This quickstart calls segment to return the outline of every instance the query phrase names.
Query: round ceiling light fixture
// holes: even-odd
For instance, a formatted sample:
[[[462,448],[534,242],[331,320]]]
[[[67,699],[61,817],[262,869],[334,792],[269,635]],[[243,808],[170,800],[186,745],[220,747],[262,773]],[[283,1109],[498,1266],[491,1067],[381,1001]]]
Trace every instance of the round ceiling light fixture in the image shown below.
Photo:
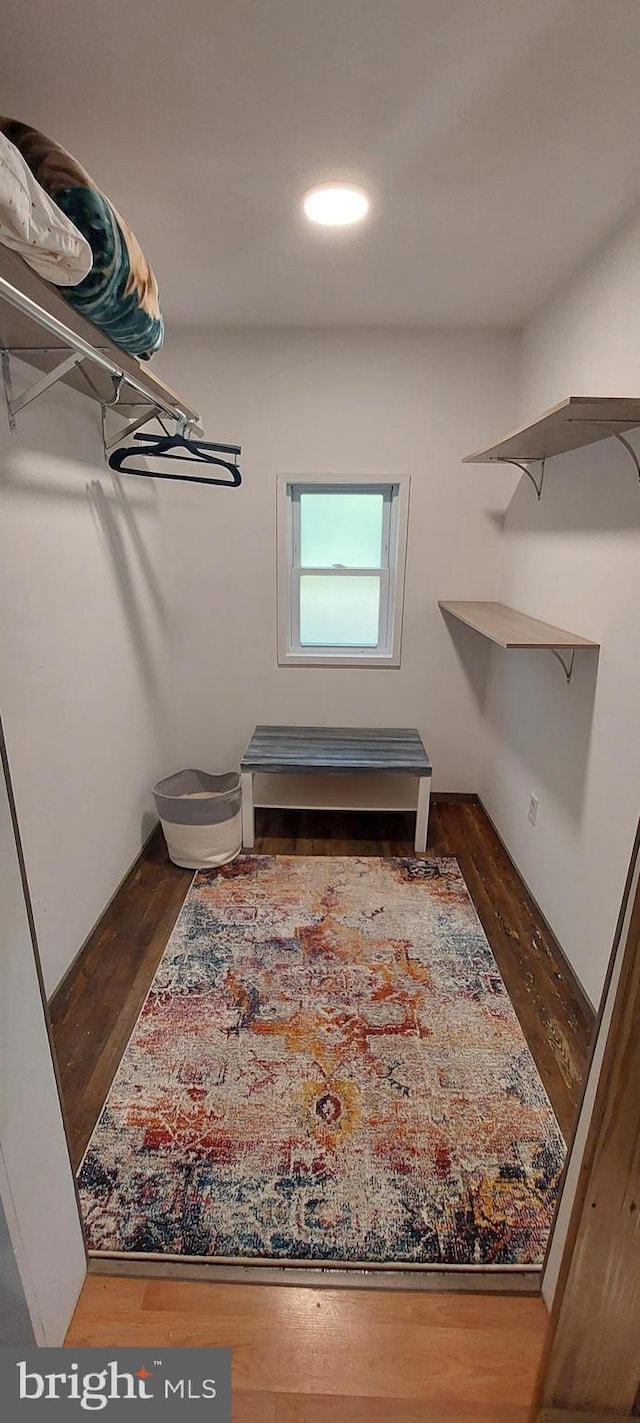
[[[310,189],[304,196],[303,205],[306,216],[313,222],[326,226],[340,227],[354,224],[362,220],[367,214],[370,204],[369,196],[363,188],[343,182],[333,181],[320,184]]]

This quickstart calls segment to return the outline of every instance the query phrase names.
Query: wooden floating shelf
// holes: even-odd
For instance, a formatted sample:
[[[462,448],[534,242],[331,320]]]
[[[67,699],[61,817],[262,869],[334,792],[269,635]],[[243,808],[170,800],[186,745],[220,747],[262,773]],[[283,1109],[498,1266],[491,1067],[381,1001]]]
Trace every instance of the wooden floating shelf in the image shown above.
[[[486,463],[494,461],[536,461],[584,447],[617,434],[621,434],[640,426],[640,398],[603,397],[599,398],[571,396],[546,412],[535,421],[515,431],[491,446],[464,457],[463,463]]]
[[[0,246],[0,276],[74,333],[107,357],[124,372],[132,376],[145,390],[144,400],[151,405],[157,400],[161,406],[177,406],[189,418],[199,423],[199,414],[156,375],[149,364],[122,350],[92,323],[88,321],[60,296],[58,290],[38,276],[21,257],[7,248]],[[46,373],[54,368],[68,349],[63,340],[37,324],[33,317],[0,300],[0,347],[15,353],[20,359]],[[60,377],[61,381],[94,400],[109,402],[113,396],[113,387],[109,374],[94,365],[84,375],[82,366],[76,367]],[[132,414],[132,407],[139,407],[144,403],[142,395],[123,382],[117,409]]]
[[[504,649],[527,649],[538,648],[553,651],[581,648],[599,649],[598,643],[538,620],[498,602],[486,601],[439,601],[441,609]]]

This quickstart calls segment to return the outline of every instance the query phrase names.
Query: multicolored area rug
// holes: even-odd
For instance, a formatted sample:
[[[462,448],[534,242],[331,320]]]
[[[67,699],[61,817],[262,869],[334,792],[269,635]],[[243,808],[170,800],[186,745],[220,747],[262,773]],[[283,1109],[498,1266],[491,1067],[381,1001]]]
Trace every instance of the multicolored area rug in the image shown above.
[[[79,1185],[89,1247],[98,1252],[224,1259],[376,1265],[522,1266],[541,1263],[550,1227],[565,1144],[455,859],[249,857],[196,875],[79,1171]]]

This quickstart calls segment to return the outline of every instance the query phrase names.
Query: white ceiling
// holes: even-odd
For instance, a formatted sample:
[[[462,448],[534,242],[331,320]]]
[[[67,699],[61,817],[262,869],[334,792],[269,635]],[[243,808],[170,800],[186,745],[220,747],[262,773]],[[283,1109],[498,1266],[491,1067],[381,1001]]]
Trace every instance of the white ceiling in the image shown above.
[[[0,70],[3,111],[39,126],[70,149],[130,219],[157,270],[166,314],[174,323],[271,324],[518,324],[597,247],[640,199],[640,3],[636,0],[181,0],[64,0],[4,0]],[[375,203],[366,225],[348,232],[311,228],[300,212],[299,197],[311,183],[335,177],[356,179],[371,190]]]

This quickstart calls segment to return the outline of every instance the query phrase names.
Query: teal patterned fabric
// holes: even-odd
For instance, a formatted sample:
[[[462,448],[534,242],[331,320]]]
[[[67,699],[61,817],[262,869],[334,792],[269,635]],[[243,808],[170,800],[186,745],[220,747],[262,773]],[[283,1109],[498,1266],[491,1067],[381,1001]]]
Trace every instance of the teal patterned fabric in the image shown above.
[[[15,120],[0,116],[0,130],[19,151],[39,184],[89,242],[93,256],[93,266],[88,276],[77,285],[59,290],[68,302],[123,349],[146,360],[162,345],[164,333],[156,278],[131,228],[76,160],[62,148],[37,130]]]
[[[115,212],[106,198],[96,188],[72,187],[58,192],[57,203],[90,243],[93,255],[93,268],[84,280],[64,293],[68,301],[84,316],[98,326],[117,344],[128,351],[147,360],[162,345],[164,332],[162,318],[144,310],[139,303],[139,295],[134,285],[129,291],[131,270],[127,246]]]

